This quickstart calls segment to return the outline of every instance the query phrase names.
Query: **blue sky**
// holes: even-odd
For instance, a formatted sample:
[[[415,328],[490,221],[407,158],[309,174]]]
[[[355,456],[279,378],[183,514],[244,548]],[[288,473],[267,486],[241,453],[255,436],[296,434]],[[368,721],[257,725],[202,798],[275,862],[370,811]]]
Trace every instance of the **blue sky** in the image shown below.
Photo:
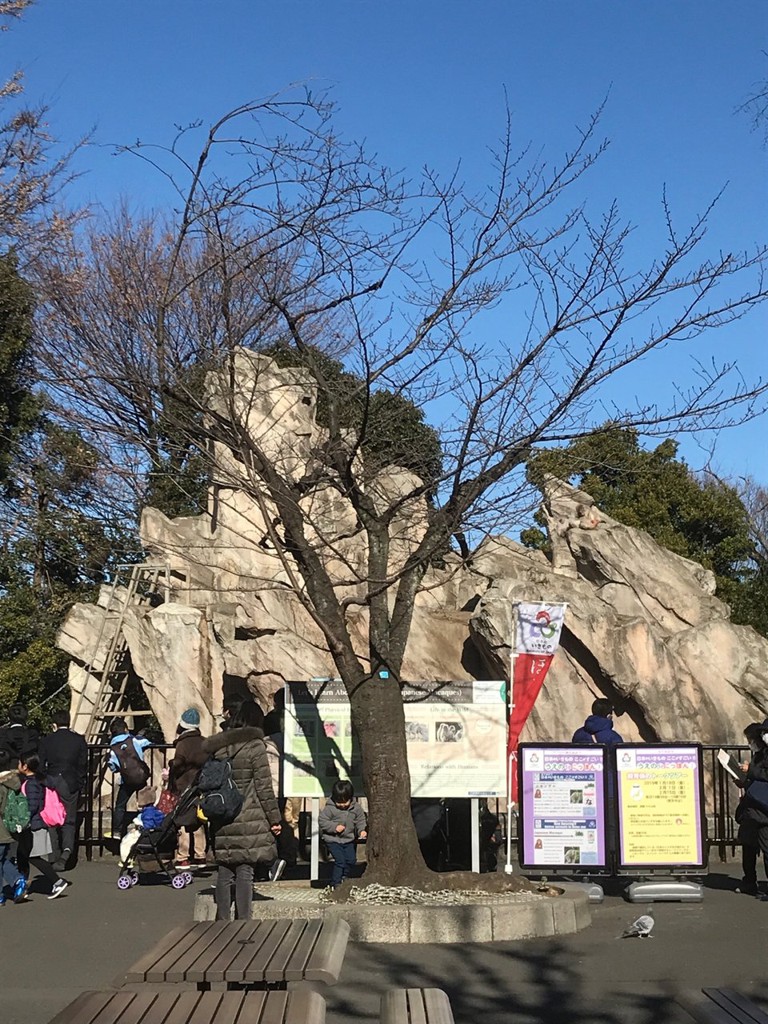
[[[366,140],[388,164],[416,170],[425,163],[448,169],[460,161],[464,177],[478,186],[487,176],[487,149],[502,129],[505,89],[520,145],[530,141],[553,157],[574,140],[574,129],[609,95],[602,128],[612,144],[590,181],[589,201],[595,209],[618,197],[624,215],[637,224],[638,249],[664,242],[659,200],[664,186],[680,221],[692,217],[726,184],[708,239],[713,250],[747,248],[765,237],[768,220],[768,152],[736,107],[768,72],[768,5],[762,0],[725,4],[720,0],[571,0],[441,0],[371,2],[302,0],[40,0],[0,41],[4,69],[23,68],[29,98],[50,103],[52,131],[70,141],[95,128],[94,143],[79,158],[85,172],[72,197],[109,206],[122,195],[147,204],[167,202],[162,184],[129,158],[112,156],[108,143],[170,140],[175,124],[212,120],[229,108],[302,80],[333,87],[345,133]],[[768,482],[764,420],[723,433],[717,441],[717,464],[723,473],[751,473]],[[717,354],[724,347],[750,372],[768,376],[766,309],[708,343],[703,355]],[[678,351],[666,354],[659,364],[642,366],[622,385],[630,395],[652,386],[659,374],[684,380],[688,362]],[[701,465],[701,450],[688,440],[683,447],[692,465]]]

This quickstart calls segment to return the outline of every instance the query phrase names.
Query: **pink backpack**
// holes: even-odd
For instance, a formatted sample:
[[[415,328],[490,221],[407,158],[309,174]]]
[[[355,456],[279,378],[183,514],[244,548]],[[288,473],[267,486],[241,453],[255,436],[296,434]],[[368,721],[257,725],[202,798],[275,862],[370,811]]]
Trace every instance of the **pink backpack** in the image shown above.
[[[40,813],[40,817],[45,824],[50,827],[58,827],[63,825],[66,820],[66,811],[59,795],[56,791],[44,785],[44,805]],[[26,796],[26,788],[27,782],[22,784],[21,790]]]

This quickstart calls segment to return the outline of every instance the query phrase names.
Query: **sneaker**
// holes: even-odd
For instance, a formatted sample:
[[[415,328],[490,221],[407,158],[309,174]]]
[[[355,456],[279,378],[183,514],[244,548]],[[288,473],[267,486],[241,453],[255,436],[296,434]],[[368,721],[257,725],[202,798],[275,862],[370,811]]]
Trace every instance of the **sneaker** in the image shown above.
[[[8,901],[4,892],[0,892],[0,906],[3,906]]]
[[[759,896],[759,892],[757,884],[748,882],[742,880],[736,891],[742,894],[753,896]]]
[[[273,862],[269,872],[269,878],[271,882],[276,882],[281,878],[286,866],[286,861],[283,859],[278,859]]]
[[[186,859],[180,859],[175,861],[175,865],[178,870],[185,870],[189,869],[190,865],[190,860]]]
[[[63,893],[70,883],[67,880],[59,878],[54,884],[51,893],[48,897],[49,900],[55,899]]]
[[[14,903],[21,903],[27,898],[27,880],[24,876],[20,876],[16,883],[13,885],[12,896]]]

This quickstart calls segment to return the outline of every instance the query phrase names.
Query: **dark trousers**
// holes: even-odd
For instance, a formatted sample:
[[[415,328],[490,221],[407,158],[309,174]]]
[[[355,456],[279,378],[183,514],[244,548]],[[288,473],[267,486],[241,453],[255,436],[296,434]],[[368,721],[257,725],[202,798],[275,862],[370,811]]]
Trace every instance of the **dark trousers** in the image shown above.
[[[296,865],[298,853],[298,844],[293,830],[287,822],[282,821],[280,831],[276,836],[277,855],[279,859],[285,860],[287,865],[292,867]]]
[[[113,810],[112,823],[113,838],[117,838],[122,839],[126,833],[130,819],[127,809],[127,805],[129,800],[132,795],[138,792],[138,787],[129,785],[122,781],[118,788]]]
[[[22,832],[18,842],[17,859],[17,866],[21,874],[29,880],[30,866],[34,866],[40,874],[50,882],[51,886],[59,880],[59,876],[49,861],[45,857],[29,856],[33,843],[33,833],[28,829]]]
[[[331,877],[331,885],[335,888],[340,885],[343,880],[349,876],[356,863],[356,848],[354,842],[342,843],[326,842],[329,852],[334,862]]]
[[[757,863],[758,855],[762,853],[766,875],[768,879],[768,826],[761,826],[748,819],[741,822],[739,834],[742,844],[742,866],[744,882],[751,888],[757,888]]]
[[[0,843],[0,891],[5,884],[12,886],[15,885],[20,873],[10,858],[11,843]]]
[[[252,864],[243,864],[232,866],[219,863],[218,868],[215,896],[216,908],[216,920],[229,921],[231,916],[232,892],[234,885],[235,915],[237,920],[249,920],[250,916],[253,897],[253,883],[254,869]]]
[[[55,776],[55,788],[63,804],[66,816],[64,824],[58,828],[53,827],[49,828],[49,832],[53,849],[53,861],[61,860],[65,862],[69,860],[75,848],[77,828],[77,812],[79,800],[79,790],[71,791],[63,776]]]

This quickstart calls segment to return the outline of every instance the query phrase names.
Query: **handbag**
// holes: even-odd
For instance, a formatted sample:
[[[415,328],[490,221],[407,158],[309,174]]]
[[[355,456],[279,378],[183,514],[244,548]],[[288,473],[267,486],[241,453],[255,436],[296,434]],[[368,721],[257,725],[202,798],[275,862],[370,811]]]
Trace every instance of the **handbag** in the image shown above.
[[[161,793],[157,801],[156,806],[158,811],[165,815],[171,814],[175,809],[178,803],[179,797],[166,788]]]
[[[748,803],[752,804],[768,815],[768,782],[760,780],[755,780],[749,783],[746,792],[746,799]]]

